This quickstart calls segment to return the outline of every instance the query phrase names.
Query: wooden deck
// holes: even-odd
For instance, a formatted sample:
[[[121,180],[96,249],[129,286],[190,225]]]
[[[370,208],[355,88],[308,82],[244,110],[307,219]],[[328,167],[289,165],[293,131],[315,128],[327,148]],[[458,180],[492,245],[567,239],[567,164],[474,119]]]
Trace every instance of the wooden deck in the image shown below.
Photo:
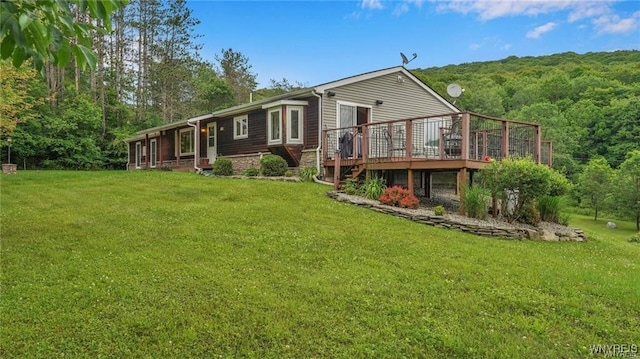
[[[510,156],[531,157],[538,163],[551,165],[552,151],[551,143],[541,141],[541,126],[537,124],[491,117],[469,112],[463,112],[364,124],[361,125],[323,130],[323,139],[325,178],[333,178],[336,188],[341,181],[359,176],[365,171],[390,170],[407,170],[409,179],[412,171],[444,171],[459,172],[465,179],[467,170],[474,171],[482,168],[492,159],[499,160]],[[407,187],[412,188],[410,179]]]

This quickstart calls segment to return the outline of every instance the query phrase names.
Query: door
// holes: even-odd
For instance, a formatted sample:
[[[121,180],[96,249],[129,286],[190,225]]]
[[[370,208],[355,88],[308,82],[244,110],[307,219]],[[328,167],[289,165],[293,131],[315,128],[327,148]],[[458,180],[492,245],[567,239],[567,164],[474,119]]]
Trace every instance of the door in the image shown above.
[[[210,164],[214,163],[217,157],[217,122],[212,122],[207,125],[207,156]]]

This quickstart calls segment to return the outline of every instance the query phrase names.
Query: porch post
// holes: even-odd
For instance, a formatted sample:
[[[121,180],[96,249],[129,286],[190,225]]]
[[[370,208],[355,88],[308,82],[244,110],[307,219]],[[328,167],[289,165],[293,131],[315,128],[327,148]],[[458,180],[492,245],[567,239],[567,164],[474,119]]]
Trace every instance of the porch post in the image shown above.
[[[368,160],[369,145],[368,124],[365,124],[361,127],[362,131],[362,160],[365,165],[365,167]]]
[[[334,190],[338,190],[339,188],[340,174],[340,167],[341,169],[340,162],[340,153],[336,151],[334,161],[334,177],[333,181],[334,185]]]
[[[502,121],[502,137],[503,135],[502,142],[502,158],[507,158],[509,155],[509,123],[506,121]]]
[[[459,210],[461,214],[464,214],[465,212],[464,196],[467,184],[467,170],[466,168],[462,168],[458,173],[458,182],[457,180],[458,189],[457,191],[459,195],[459,200],[460,206]]]
[[[464,160],[469,160],[469,150],[471,138],[470,137],[470,113],[462,113],[462,137],[461,152],[462,150],[461,159]]]
[[[200,147],[201,125],[201,121],[197,121],[194,136],[194,169],[200,165]]]
[[[408,189],[410,194],[414,194],[414,181],[413,172],[412,168],[407,170],[408,174]]]
[[[535,126],[534,141],[534,152],[535,162],[539,164],[541,163],[541,128],[540,124]]]

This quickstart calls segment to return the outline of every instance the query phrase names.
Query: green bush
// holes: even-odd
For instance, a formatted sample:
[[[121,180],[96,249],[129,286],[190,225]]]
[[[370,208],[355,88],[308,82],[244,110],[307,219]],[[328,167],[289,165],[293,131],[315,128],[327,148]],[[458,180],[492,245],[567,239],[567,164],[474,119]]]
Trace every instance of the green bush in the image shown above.
[[[542,221],[557,223],[560,223],[561,217],[562,197],[558,196],[543,196],[538,199],[536,205]]]
[[[535,205],[537,199],[547,195],[560,196],[569,188],[569,183],[565,177],[545,165],[537,164],[530,158],[507,158],[500,161],[493,161],[480,171],[484,187],[489,189],[492,195],[502,200],[503,206],[503,214],[510,222],[517,221],[535,221],[539,215]],[[514,203],[513,208],[508,208],[507,203]]]
[[[250,168],[246,168],[242,173],[243,176],[254,177],[259,175],[259,169],[258,169],[254,167],[248,167]]]
[[[438,216],[442,216],[446,214],[446,209],[441,205],[440,205],[433,208],[434,214]]]
[[[477,185],[472,186],[468,186],[465,191],[463,197],[464,205],[464,210],[468,217],[475,218],[483,219],[487,217],[488,199],[489,194],[487,190]]]
[[[361,195],[362,193],[361,187],[360,187],[357,179],[356,179],[350,178],[352,179],[347,179],[343,187],[343,189],[346,194],[353,195]]]
[[[280,176],[284,176],[288,170],[288,165],[286,161],[281,157],[273,154],[269,154],[262,157],[260,161],[261,171],[263,176],[271,177]]]
[[[638,232],[638,233],[629,238],[629,240],[628,241],[632,243],[640,243],[640,232]]]
[[[379,199],[386,187],[385,180],[381,177],[370,177],[365,181],[364,186],[364,194],[366,198],[377,200]]]
[[[231,176],[233,173],[233,165],[231,160],[227,158],[222,157],[218,158],[217,158],[212,167],[212,170],[214,175],[223,176]]]
[[[291,170],[287,170],[284,175],[286,177],[291,177],[293,176],[293,172]]]
[[[299,177],[304,181],[312,181],[314,176],[315,176],[319,173],[315,167],[307,167],[301,170],[300,169]]]
[[[534,203],[530,203],[524,207],[520,213],[519,217],[517,219],[518,222],[529,224],[535,226],[539,224],[541,220],[540,215]]]

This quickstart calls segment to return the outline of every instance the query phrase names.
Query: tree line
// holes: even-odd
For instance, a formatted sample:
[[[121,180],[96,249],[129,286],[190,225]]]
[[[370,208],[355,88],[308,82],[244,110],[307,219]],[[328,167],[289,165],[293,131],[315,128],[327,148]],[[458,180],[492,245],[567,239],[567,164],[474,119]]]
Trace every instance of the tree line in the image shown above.
[[[4,145],[8,137],[12,138],[13,161],[30,168],[124,168],[126,149],[123,139],[142,129],[169,123],[247,102],[250,93],[256,90],[257,83],[248,58],[238,51],[223,48],[213,61],[202,59],[195,27],[200,23],[183,0],[167,2],[158,0],[100,1],[73,0],[69,2],[44,1],[38,2],[2,2],[3,20],[0,25],[2,45],[0,92],[0,123]],[[50,37],[42,38],[40,33],[47,33]],[[4,150],[1,158],[6,159],[7,154]]]

